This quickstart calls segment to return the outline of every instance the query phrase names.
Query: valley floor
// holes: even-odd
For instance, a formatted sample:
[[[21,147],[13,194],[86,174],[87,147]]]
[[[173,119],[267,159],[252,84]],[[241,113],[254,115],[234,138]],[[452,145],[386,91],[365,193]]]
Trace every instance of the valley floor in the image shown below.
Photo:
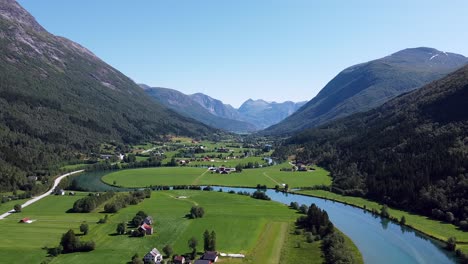
[[[102,206],[91,213],[66,213],[77,199],[84,197],[88,193],[79,193],[75,196],[49,196],[25,209],[20,213],[16,213],[0,221],[0,253],[0,263],[36,263],[40,260],[47,260],[45,247],[54,247],[58,245],[61,235],[70,228],[80,235],[79,226],[84,222],[89,224],[90,233],[79,237],[84,241],[93,239],[96,243],[96,250],[85,253],[64,254],[52,259],[52,263],[120,263],[128,261],[137,252],[141,257],[154,247],[160,250],[166,245],[172,245],[175,253],[181,254],[188,253],[187,240],[193,236],[199,240],[198,251],[203,251],[203,233],[206,229],[215,231],[217,235],[217,248],[219,252],[245,254],[246,258],[242,260],[223,258],[221,263],[294,263],[301,259],[312,259],[318,263],[323,263],[320,248],[320,242],[307,243],[303,241],[298,249],[296,240],[303,240],[303,236],[293,234],[293,224],[298,215],[295,211],[277,202],[258,200],[243,195],[214,192],[179,190],[177,191],[160,191],[152,192],[152,196],[139,204],[127,207],[114,214],[110,214],[108,222],[104,224],[97,224],[98,220],[104,217]],[[151,236],[132,238],[125,235],[115,235],[117,223],[128,221],[141,209],[153,217],[155,221],[155,233]],[[199,205],[205,208],[205,217],[198,219],[189,219],[185,217],[193,205]],[[34,220],[31,224],[18,223],[24,216]],[[183,195],[187,198],[177,198]]]

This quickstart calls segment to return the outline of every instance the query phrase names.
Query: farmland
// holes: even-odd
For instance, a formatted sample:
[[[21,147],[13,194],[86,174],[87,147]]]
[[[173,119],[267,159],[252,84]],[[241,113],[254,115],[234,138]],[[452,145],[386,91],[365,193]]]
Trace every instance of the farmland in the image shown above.
[[[143,187],[161,185],[206,185],[237,186],[254,187],[258,184],[265,185],[270,188],[274,188],[275,185],[288,184],[290,188],[320,185],[331,185],[331,180],[327,172],[321,168],[317,168],[313,171],[301,172],[292,172],[280,171],[280,169],[289,165],[286,163],[274,166],[252,169],[245,169],[240,173],[223,174],[211,173],[206,168],[186,167],[179,167],[169,168],[165,167],[157,168],[146,168],[123,170],[110,173],[101,178],[103,181],[109,184],[125,187]]]
[[[89,214],[80,214],[66,213],[72,206],[74,201],[87,194],[79,193],[75,196],[50,196],[26,208],[20,213],[14,214],[0,222],[0,241],[0,263],[27,262],[36,262],[47,257],[43,247],[53,247],[59,243],[61,235],[72,227],[77,234],[80,223],[86,221],[90,227],[89,233],[79,238],[84,241],[93,239],[96,243],[96,250],[88,253],[77,253],[61,255],[53,259],[51,263],[121,263],[129,260],[136,253],[142,256],[153,247],[161,249],[168,244],[174,248],[174,252],[181,254],[189,252],[186,241],[193,236],[199,240],[198,252],[202,250],[202,235],[205,229],[215,230],[217,234],[217,246],[219,251],[229,253],[241,253],[247,255],[243,261],[225,259],[224,263],[267,263],[259,260],[257,256],[267,256],[276,262],[280,258],[280,254],[272,254],[279,252],[286,254],[293,249],[291,243],[278,243],[277,237],[284,237],[286,242],[291,235],[288,228],[298,216],[296,212],[276,202],[256,200],[246,196],[224,193],[181,190],[177,191],[167,191],[153,192],[152,197],[136,205],[127,207],[115,214],[111,214],[107,223],[97,224],[98,219],[103,218],[102,207]],[[126,235],[114,235],[117,223],[130,220],[138,210],[143,210],[155,219],[155,235],[138,238],[131,238]],[[206,212],[203,218],[191,220],[185,217],[193,204],[203,206]],[[305,258],[309,257],[320,258],[319,251],[301,251]],[[36,221],[30,224],[21,224],[17,221],[25,216]],[[314,242],[310,247],[317,247],[320,242]],[[183,195],[186,199],[177,199]]]

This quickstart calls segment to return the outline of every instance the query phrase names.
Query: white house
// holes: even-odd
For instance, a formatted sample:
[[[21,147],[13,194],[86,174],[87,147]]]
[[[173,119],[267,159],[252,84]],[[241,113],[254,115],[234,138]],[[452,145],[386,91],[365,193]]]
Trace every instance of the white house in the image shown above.
[[[145,264],[160,264],[163,260],[163,258],[160,252],[155,248],[153,248],[150,252],[145,255],[143,259]]]

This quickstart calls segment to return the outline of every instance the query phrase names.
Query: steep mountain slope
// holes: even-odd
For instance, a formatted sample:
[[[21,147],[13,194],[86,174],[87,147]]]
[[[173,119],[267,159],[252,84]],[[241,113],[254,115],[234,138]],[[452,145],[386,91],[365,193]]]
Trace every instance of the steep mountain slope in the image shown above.
[[[466,170],[468,163],[468,65],[461,69],[420,89],[392,100],[379,108],[338,120],[318,128],[307,130],[291,139],[289,146],[279,151],[277,155],[289,155],[288,151],[300,149],[297,153],[299,160],[311,160],[331,170],[335,191],[349,194],[362,195],[392,205],[397,206],[457,224],[459,221],[468,219],[468,174]]]
[[[191,119],[186,118],[154,102],[131,80],[98,58],[88,50],[78,44],[64,38],[52,35],[39,25],[31,15],[13,0],[0,0],[0,7],[0,189],[15,188],[25,184],[25,175],[47,169],[52,165],[76,156],[78,152],[92,151],[100,142],[136,142],[157,137],[169,133],[199,136],[212,132],[210,128]]]
[[[250,132],[258,130],[254,125],[246,122],[220,117],[211,113],[197,102],[193,100],[191,96],[186,95],[178,91],[172,89],[156,87],[151,87],[144,85],[140,85],[148,95],[156,101],[177,112],[185,116],[192,118],[210,126],[233,132]]]
[[[240,114],[242,119],[252,123],[256,124],[262,128],[265,128],[275,124],[286,118],[292,114],[307,102],[300,102],[296,103],[288,101],[281,103],[271,102],[267,102],[263,100],[255,100],[249,99],[241,105],[241,107],[237,110]]]
[[[265,130],[264,134],[286,134],[310,127],[318,126],[332,120],[358,112],[369,110],[382,104],[392,98],[420,87],[430,82],[438,79],[468,63],[468,59],[461,55],[443,52],[430,48],[415,48],[401,51],[380,59],[350,67],[341,72],[322,89],[319,94],[298,111],[278,124]]]
[[[196,94],[189,95],[193,100],[197,102],[211,113],[214,115],[228,119],[241,120],[241,116],[240,115],[235,108],[228,104],[224,104],[221,100],[215,99],[207,95],[200,93],[194,93]]]

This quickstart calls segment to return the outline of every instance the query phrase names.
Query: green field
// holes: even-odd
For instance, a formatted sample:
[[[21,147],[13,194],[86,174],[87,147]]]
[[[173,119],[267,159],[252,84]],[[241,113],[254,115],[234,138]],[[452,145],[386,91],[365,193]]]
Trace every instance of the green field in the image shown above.
[[[318,168],[314,171],[302,172],[284,172],[279,169],[286,166],[284,164],[274,166],[254,169],[244,169],[241,173],[221,174],[212,173],[203,168],[185,167],[170,167],[148,168],[133,169],[116,171],[105,175],[102,179],[105,183],[126,187],[143,187],[161,185],[210,185],[254,187],[258,184],[265,185],[274,189],[275,185],[288,184],[290,188],[304,187],[318,185],[331,185],[331,179],[325,170]]]
[[[457,226],[435,220],[430,219],[426,217],[410,213],[397,209],[389,208],[390,215],[399,219],[404,215],[406,219],[406,225],[411,227],[437,239],[445,241],[450,237],[456,237],[457,242],[468,243],[468,232],[461,231]],[[382,204],[358,197],[345,196],[322,190],[305,190],[297,192],[299,193],[309,195],[337,201],[353,205],[370,210],[375,209],[380,211]],[[464,248],[464,252],[468,253],[468,248]]]
[[[99,207],[95,212],[87,214],[64,213],[72,207],[74,201],[86,194],[79,193],[75,196],[50,196],[24,209],[22,213],[14,214],[0,221],[0,253],[0,263],[37,263],[46,258],[46,251],[41,248],[56,246],[59,242],[61,235],[71,227],[79,234],[78,228],[81,222],[86,221],[90,226],[89,234],[81,237],[82,241],[91,239],[96,242],[96,250],[88,253],[77,253],[61,255],[54,259],[52,263],[123,263],[130,260],[131,256],[136,253],[142,256],[153,247],[161,249],[167,244],[173,245],[175,253],[188,253],[187,240],[194,235],[199,241],[199,251],[203,249],[202,234],[205,229],[216,230],[218,251],[228,253],[242,253],[247,255],[243,261],[226,259],[225,263],[278,263],[280,256],[278,252],[291,250],[284,241],[289,237],[288,227],[298,216],[296,212],[277,202],[256,200],[246,196],[224,193],[181,190],[153,192],[151,197],[138,205],[130,206],[111,216],[107,224],[97,224],[98,219],[104,217]],[[131,238],[125,235],[119,236],[114,235],[117,223],[130,220],[138,210],[144,210],[155,219],[155,235],[139,238]],[[191,220],[184,217],[193,205],[202,205],[206,212],[204,218]],[[17,222],[24,217],[28,217],[36,221],[31,224],[21,224]],[[315,257],[316,251],[301,252],[309,257]],[[175,198],[182,195],[188,198],[182,199]]]
[[[22,204],[28,200],[29,199],[21,199],[17,200],[14,200],[3,203],[0,203],[0,214],[2,214],[8,211],[12,210],[15,204]]]

